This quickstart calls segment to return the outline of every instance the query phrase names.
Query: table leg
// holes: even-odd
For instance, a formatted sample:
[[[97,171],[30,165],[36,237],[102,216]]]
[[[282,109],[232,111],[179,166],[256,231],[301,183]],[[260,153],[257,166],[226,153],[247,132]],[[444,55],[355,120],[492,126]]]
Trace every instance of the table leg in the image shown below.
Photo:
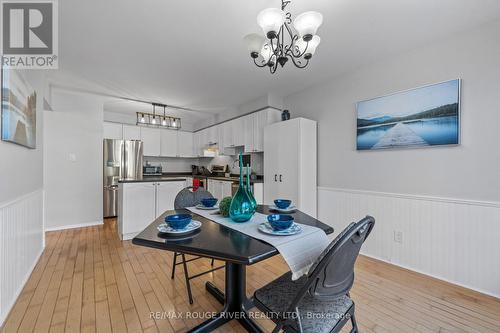
[[[238,320],[243,327],[249,332],[253,332],[262,333],[263,331],[249,318],[248,309],[251,308],[251,302],[246,296],[246,267],[243,265],[226,262],[225,273],[225,293],[223,294],[216,286],[209,282],[206,283],[206,288],[219,302],[224,303],[224,308],[215,317],[208,320],[189,331],[193,333],[210,332],[222,325],[232,320]]]

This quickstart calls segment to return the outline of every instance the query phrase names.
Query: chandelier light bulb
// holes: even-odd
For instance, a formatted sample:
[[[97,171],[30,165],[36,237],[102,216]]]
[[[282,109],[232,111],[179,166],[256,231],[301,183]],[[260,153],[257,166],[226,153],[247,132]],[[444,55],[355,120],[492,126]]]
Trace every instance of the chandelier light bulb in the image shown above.
[[[310,40],[316,33],[319,27],[323,21],[323,17],[321,13],[313,11],[309,11],[303,13],[296,17],[293,23],[295,29],[298,33],[300,37],[301,37],[306,41]]]
[[[256,58],[261,50],[264,43],[265,39],[264,37],[258,34],[254,33],[250,34],[249,34],[244,37],[244,40],[247,45],[248,50],[253,58]]]
[[[156,124],[156,119],[154,115],[151,121],[151,124]]]
[[[178,126],[176,124],[176,120],[174,119],[173,118],[172,126],[174,127]]]
[[[266,38],[272,39],[276,37],[281,27],[285,21],[285,16],[284,12],[280,9],[274,8],[268,8],[263,10],[259,13],[257,17],[257,21],[258,25],[262,28],[264,33],[268,37]]]
[[[162,122],[162,126],[166,126],[167,124],[166,118],[163,118]]]
[[[141,123],[145,123],[145,118],[143,113],[140,120]]]
[[[299,39],[296,43],[296,45],[298,48],[299,53],[301,54],[305,51],[304,57],[306,60],[311,58],[314,54],[316,51],[317,46],[319,45],[321,40],[319,36],[315,34],[309,42],[304,41],[303,39]]]
[[[265,43],[262,47],[260,53],[263,58],[264,62],[267,63],[273,54],[273,52],[270,44],[269,43]]]

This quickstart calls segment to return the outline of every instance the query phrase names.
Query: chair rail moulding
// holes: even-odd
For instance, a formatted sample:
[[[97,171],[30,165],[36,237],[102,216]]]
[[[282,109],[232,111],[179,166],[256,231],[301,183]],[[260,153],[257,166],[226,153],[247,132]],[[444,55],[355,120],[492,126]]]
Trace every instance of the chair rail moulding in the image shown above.
[[[497,237],[500,232],[500,203],[494,202],[368,191],[326,187],[318,187],[318,219],[329,222],[336,230],[341,229],[351,221],[357,220],[368,212],[377,217],[378,225],[362,251],[363,254],[417,272],[496,297],[500,299],[500,266],[494,263],[500,262],[500,254]]]

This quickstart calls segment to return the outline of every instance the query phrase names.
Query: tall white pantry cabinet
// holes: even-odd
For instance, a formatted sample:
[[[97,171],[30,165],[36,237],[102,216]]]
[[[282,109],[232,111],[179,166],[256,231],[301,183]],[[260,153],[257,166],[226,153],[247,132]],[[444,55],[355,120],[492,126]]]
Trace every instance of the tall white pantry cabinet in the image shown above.
[[[264,132],[264,149],[265,153],[264,164],[264,204],[273,205],[274,199],[291,199],[298,209],[314,217],[317,215],[317,121],[301,118],[295,118],[290,120],[275,123],[265,127]]]

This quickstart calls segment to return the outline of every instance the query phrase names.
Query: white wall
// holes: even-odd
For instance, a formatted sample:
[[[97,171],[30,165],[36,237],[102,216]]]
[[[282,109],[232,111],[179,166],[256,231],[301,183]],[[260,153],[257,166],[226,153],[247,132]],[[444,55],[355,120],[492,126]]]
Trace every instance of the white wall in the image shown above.
[[[391,57],[285,98],[285,105],[294,117],[301,116],[318,120],[319,215],[321,219],[341,229],[352,219],[357,219],[366,214],[373,214],[378,221],[373,234],[364,252],[397,264],[496,295],[500,295],[500,245],[490,234],[498,235],[500,200],[500,155],[497,148],[500,117],[498,106],[498,96],[500,89],[500,41],[498,37],[500,21],[434,44],[417,49],[407,54]],[[409,88],[462,77],[462,144],[457,147],[361,152],[355,151],[355,137],[356,127],[355,102]],[[394,230],[404,232],[403,244],[394,243]],[[464,249],[474,249],[474,258],[463,259]],[[441,202],[454,202],[458,204],[441,206]],[[391,200],[392,196],[405,198],[405,200]],[[422,205],[421,195],[425,196],[426,205]],[[484,275],[478,279],[477,272]]]
[[[498,109],[498,93],[500,89],[500,45],[498,37],[500,27],[497,23],[418,50],[406,55],[395,57],[338,78],[334,80],[288,97],[285,101],[293,116],[309,117],[318,121],[319,155],[319,185],[324,186],[340,187],[388,192],[434,195],[467,199],[500,201],[500,155],[495,153],[494,143],[498,141],[497,124],[500,120]],[[454,78],[462,78],[462,146],[453,147],[386,151],[355,151],[355,133],[356,129],[355,102],[397,91]]]
[[[20,71],[37,93],[36,136],[36,149],[30,149],[11,143],[0,141],[0,279],[0,328],[30,274],[44,247],[43,216],[43,103],[45,92],[45,76],[43,71]]]
[[[46,222],[46,230],[61,229],[78,226],[102,223],[103,215],[102,160],[103,120],[102,99],[95,96],[60,91],[56,91],[52,97],[52,107],[54,111],[45,111],[45,141],[44,158],[45,166],[44,171],[46,200],[45,204]]]

